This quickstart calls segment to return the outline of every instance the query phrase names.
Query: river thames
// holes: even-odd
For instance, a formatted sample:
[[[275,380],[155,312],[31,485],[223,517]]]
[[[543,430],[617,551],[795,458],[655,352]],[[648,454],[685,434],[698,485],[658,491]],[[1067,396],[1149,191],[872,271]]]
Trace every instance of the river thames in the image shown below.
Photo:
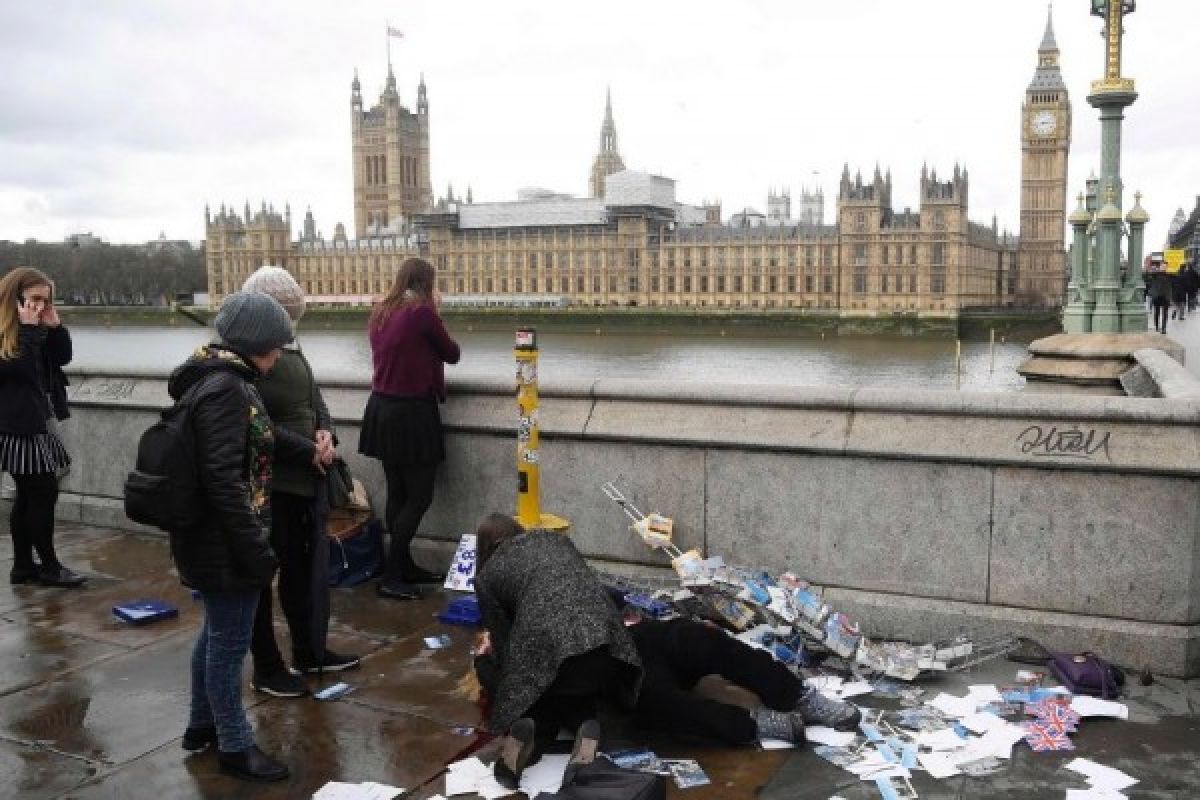
[[[953,390],[955,386],[955,341],[944,338],[854,336],[817,338],[621,333],[594,334],[539,331],[541,380],[623,378],[659,381],[874,387],[896,386]],[[212,335],[211,329],[167,327],[106,328],[76,325],[71,328],[75,345],[73,367],[92,370],[170,369]],[[320,380],[370,379],[370,351],[364,333],[353,331],[302,331],[299,339]],[[963,342],[961,388],[970,391],[1019,391],[1025,382],[1014,370],[1027,356],[1025,343],[996,342],[993,371],[987,342]],[[451,330],[464,351],[461,363],[446,370],[449,377],[512,377],[514,370],[511,331]]]

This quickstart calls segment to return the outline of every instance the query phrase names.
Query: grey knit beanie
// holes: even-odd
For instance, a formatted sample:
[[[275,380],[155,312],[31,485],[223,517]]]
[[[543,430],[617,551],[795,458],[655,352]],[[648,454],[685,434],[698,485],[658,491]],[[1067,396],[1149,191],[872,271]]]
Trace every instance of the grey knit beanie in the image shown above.
[[[272,296],[257,292],[238,291],[226,297],[214,321],[214,325],[221,339],[234,350],[244,355],[257,356],[263,355],[292,341],[294,337],[291,319],[283,307]]]
[[[294,322],[298,322],[305,313],[306,303],[304,292],[290,272],[278,266],[262,266],[249,276],[242,286],[242,291],[265,293],[277,300],[284,308]]]

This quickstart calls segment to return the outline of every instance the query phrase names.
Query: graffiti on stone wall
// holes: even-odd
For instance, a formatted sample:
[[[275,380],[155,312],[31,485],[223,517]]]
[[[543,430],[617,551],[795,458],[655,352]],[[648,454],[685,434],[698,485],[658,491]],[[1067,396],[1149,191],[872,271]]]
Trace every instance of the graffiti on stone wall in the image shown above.
[[[83,399],[105,401],[125,400],[133,397],[138,381],[130,379],[103,379],[89,381],[80,386],[73,394],[73,399]]]
[[[1091,460],[1101,454],[1106,461],[1112,461],[1109,449],[1111,438],[1111,431],[1102,431],[1092,428],[1085,430],[1074,424],[1067,427],[1031,425],[1023,430],[1016,438],[1016,443],[1023,454],[1039,457],[1061,457]]]

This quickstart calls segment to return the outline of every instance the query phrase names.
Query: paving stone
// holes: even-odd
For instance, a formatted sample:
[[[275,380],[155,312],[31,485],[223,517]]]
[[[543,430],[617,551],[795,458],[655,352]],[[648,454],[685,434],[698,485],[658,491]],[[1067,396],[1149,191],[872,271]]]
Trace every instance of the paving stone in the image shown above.
[[[68,757],[33,747],[0,739],[0,790],[5,798],[19,798],[23,800],[50,800],[97,774],[97,766],[82,760]]]
[[[375,781],[410,789],[434,778],[469,741],[435,722],[413,716],[380,711],[340,701],[320,702],[311,699],[297,702],[274,700],[254,708],[249,716],[258,734],[258,745],[287,764],[293,773],[287,781],[268,785],[251,784],[220,774],[213,752],[187,756],[176,740],[141,758],[101,776],[68,795],[79,800],[142,798],[220,798],[224,800],[306,798],[331,779],[350,782]]]
[[[123,652],[122,648],[77,637],[61,631],[0,620],[0,696],[43,682],[66,670],[82,668],[98,660]]]

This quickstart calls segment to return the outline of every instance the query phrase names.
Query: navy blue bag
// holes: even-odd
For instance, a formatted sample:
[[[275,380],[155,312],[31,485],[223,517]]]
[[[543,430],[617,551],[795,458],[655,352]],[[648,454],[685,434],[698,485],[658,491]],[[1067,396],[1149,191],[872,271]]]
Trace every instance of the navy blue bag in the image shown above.
[[[331,587],[345,588],[359,585],[368,581],[382,573],[384,564],[383,525],[378,519],[370,519],[339,526],[337,519],[331,519],[328,529],[329,547],[329,567],[328,580]]]

